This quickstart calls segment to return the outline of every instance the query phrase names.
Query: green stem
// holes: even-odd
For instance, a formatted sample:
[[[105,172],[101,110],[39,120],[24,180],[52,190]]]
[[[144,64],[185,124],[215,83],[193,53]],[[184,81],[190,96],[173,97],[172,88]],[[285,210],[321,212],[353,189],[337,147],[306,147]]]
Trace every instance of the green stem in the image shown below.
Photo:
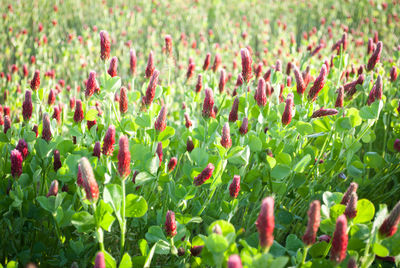
[[[310,247],[311,246],[305,246],[303,250],[303,253],[302,260],[299,267],[302,267],[304,265],[308,251]]]
[[[125,242],[126,225],[125,212],[125,191],[126,193],[125,186],[125,180],[123,179],[121,181],[122,193],[122,197],[121,216],[121,221],[120,225],[121,229],[121,233],[120,250],[120,257],[122,258],[124,252]]]

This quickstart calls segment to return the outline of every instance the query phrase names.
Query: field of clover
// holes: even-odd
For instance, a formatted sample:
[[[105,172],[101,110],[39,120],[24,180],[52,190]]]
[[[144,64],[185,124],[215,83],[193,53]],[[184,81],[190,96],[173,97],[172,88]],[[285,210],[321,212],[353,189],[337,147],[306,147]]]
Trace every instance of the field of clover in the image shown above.
[[[231,268],[250,267],[395,267],[400,264],[400,132],[400,81],[398,77],[400,58],[400,0],[301,1],[145,0],[105,0],[101,1],[53,0],[5,1],[0,6],[0,182],[0,267],[227,267]]]

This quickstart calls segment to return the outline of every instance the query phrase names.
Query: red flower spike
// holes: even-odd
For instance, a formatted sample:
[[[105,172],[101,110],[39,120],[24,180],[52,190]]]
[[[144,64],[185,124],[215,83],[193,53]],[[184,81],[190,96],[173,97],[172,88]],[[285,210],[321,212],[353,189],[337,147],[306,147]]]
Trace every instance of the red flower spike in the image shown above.
[[[83,187],[86,193],[86,197],[89,201],[93,201],[96,202],[99,196],[99,190],[97,182],[94,176],[92,167],[88,159],[84,157],[82,157],[79,162],[79,164],[82,176],[83,183]]]
[[[48,142],[52,139],[52,135],[50,127],[50,119],[48,114],[46,112],[43,116],[42,127],[42,139],[46,140]]]
[[[215,168],[213,164],[211,163],[209,163],[205,169],[197,176],[194,179],[194,184],[195,186],[199,186],[205,183],[211,177],[213,172]]]
[[[156,153],[159,159],[159,166],[161,166],[163,159],[163,153],[162,142],[160,142],[157,144]]]
[[[15,178],[19,178],[22,173],[22,167],[23,157],[19,150],[15,149],[13,150],[12,150],[10,154],[11,166],[11,175]]]
[[[100,158],[101,150],[101,145],[99,141],[96,141],[96,142],[94,146],[93,152],[93,156],[95,156],[99,158]]]
[[[241,135],[245,135],[248,131],[248,118],[246,117],[244,117],[242,123],[241,127],[240,127],[239,131]]]
[[[186,79],[189,80],[191,79],[194,73],[195,69],[195,65],[193,62],[188,65],[188,69],[186,75]]]
[[[254,97],[256,101],[258,106],[263,107],[265,106],[267,102],[266,87],[265,80],[262,78],[260,78],[258,82],[258,86],[255,93]]]
[[[209,67],[211,60],[211,53],[207,53],[205,59],[203,66],[203,71],[206,71]]]
[[[393,66],[390,71],[390,80],[391,82],[395,82],[397,79],[398,74],[397,72],[397,68],[394,66]]]
[[[91,97],[94,93],[96,89],[98,86],[96,79],[96,73],[95,71],[91,71],[89,74],[89,77],[86,84],[86,89],[85,94],[86,98],[87,98]]]
[[[343,196],[343,197],[340,204],[347,205],[350,200],[351,196],[352,193],[357,191],[358,187],[358,184],[354,182],[353,181],[347,189],[344,195]]]
[[[177,159],[176,157],[172,157],[169,162],[168,165],[168,172],[170,172],[174,170],[177,164]]]
[[[224,92],[225,87],[227,80],[226,73],[225,69],[221,69],[220,74],[219,84],[218,88],[219,86],[219,91],[220,93]]]
[[[101,56],[100,56],[103,61],[109,59],[110,55],[110,38],[108,32],[107,32],[103,30],[101,31],[100,32],[100,42],[101,52]]]
[[[95,260],[94,268],[106,268],[105,259],[104,253],[100,251],[100,252],[97,253]]]
[[[397,232],[398,226],[400,222],[400,200],[395,206],[388,216],[384,221],[380,227],[379,230],[379,235],[384,238],[388,238],[392,236]]]
[[[380,40],[377,44],[375,49],[373,53],[369,59],[367,65],[367,71],[369,71],[373,70],[375,66],[379,61],[381,56],[382,48],[382,43]]]
[[[115,142],[115,127],[112,125],[110,125],[107,131],[103,141],[102,153],[107,156],[108,155],[112,155],[114,149],[113,146]]]
[[[247,83],[248,83],[252,76],[252,59],[250,53],[247,48],[242,48],[241,50],[242,68],[242,74],[243,80]]]
[[[360,74],[356,81],[355,80],[346,84],[343,86],[344,90],[349,97],[353,96],[356,92],[356,87],[358,84],[361,85],[364,83],[365,78],[364,74]]]
[[[120,95],[119,106],[120,112],[121,114],[125,114],[128,110],[128,102],[127,89],[125,87],[121,87],[120,91]]]
[[[239,103],[239,99],[236,97],[232,105],[231,112],[230,110],[229,117],[229,122],[234,122],[238,120],[238,113]]]
[[[53,196],[57,196],[58,192],[59,184],[57,180],[53,180],[50,186],[48,193],[47,193],[46,197]]]
[[[53,160],[54,158],[53,164],[54,170],[56,173],[58,169],[61,168],[62,164],[60,158],[60,154],[59,150],[55,150],[53,154]]]
[[[190,128],[192,125],[192,123],[190,119],[188,114],[186,113],[184,114],[185,120],[185,126],[186,128]]]
[[[52,117],[52,118],[56,119],[57,123],[57,124],[61,124],[61,111],[59,107],[57,106],[54,107],[54,111]]]
[[[207,118],[211,117],[215,118],[215,114],[213,110],[214,103],[214,99],[212,90],[210,88],[206,88],[208,89],[205,89],[205,96],[203,104],[202,116],[207,119]]]
[[[293,96],[294,97],[292,93],[289,93],[286,100],[286,103],[284,111],[282,115],[282,124],[286,126],[286,125],[290,124],[290,123],[292,119],[292,114],[293,114],[292,110],[294,106],[293,100]]]
[[[325,64],[323,64],[319,75],[314,82],[313,86],[310,89],[309,94],[308,92],[308,97],[311,101],[315,101],[317,97],[319,92],[321,91],[325,84],[326,80],[327,73],[327,69]]]
[[[375,85],[375,99],[380,100],[382,99],[382,79],[380,75],[378,75]]]
[[[166,127],[166,122],[167,110],[165,106],[162,106],[162,107],[154,124],[155,129],[160,132],[164,131]]]
[[[342,86],[340,86],[338,90],[338,95],[335,103],[335,107],[339,108],[342,107],[343,107],[344,95],[344,87]]]
[[[372,54],[374,49],[374,43],[372,38],[370,38],[368,39],[367,50],[367,54]]]
[[[221,57],[217,52],[214,59],[213,67],[213,69],[212,67],[214,73],[217,72],[221,63]]]
[[[194,148],[194,144],[191,138],[189,137],[187,140],[186,146],[186,150],[190,153]]]
[[[240,176],[238,175],[234,175],[233,180],[229,187],[230,196],[233,198],[237,198],[238,195],[240,190]]]
[[[273,234],[275,224],[274,213],[274,200],[272,197],[268,197],[263,199],[259,216],[258,217],[256,222],[256,226],[259,234],[259,238],[260,244],[263,249],[267,249],[271,247],[273,243],[274,239]]]
[[[32,81],[31,79],[31,83],[30,85],[32,90],[34,91],[38,90],[38,89],[40,85],[40,71],[38,70],[36,70],[34,74]]]
[[[152,77],[155,70],[154,61],[154,56],[153,51],[150,51],[146,68],[145,73],[145,77],[148,78]],[[158,80],[158,76],[157,74],[157,78]]]
[[[172,54],[172,37],[170,35],[166,35],[165,38],[165,49],[168,56],[171,56]]]
[[[320,108],[320,109],[315,111],[312,115],[311,118],[316,118],[328,116],[335,115],[339,112],[335,109],[328,109]]]
[[[33,108],[32,99],[32,92],[28,90],[25,93],[25,97],[24,101],[22,105],[22,112],[24,120],[26,121],[30,120],[30,119],[32,115]]]
[[[119,142],[118,162],[118,171],[121,177],[126,178],[130,173],[130,167],[131,155],[129,149],[129,141],[127,137],[123,135],[120,139]]]
[[[166,233],[168,237],[174,237],[177,233],[177,228],[176,223],[175,216],[174,212],[173,212],[169,210],[166,215],[165,227]]]
[[[320,203],[317,199],[310,204],[310,207],[308,211],[308,221],[307,228],[303,237],[303,240],[304,244],[309,245],[307,246],[314,244],[316,239],[317,232],[320,225],[320,210],[321,208]]]
[[[300,96],[303,95],[304,92],[306,88],[303,78],[298,68],[293,63],[293,71],[295,76],[297,92]]]
[[[76,100],[76,104],[75,109],[74,116],[73,118],[76,123],[77,123],[81,122],[84,118],[82,104],[81,100],[77,99],[79,100]]]
[[[232,141],[230,136],[230,132],[229,123],[225,123],[223,127],[221,140],[221,144],[224,148],[229,149],[232,145]]]
[[[235,254],[233,255],[231,255],[228,260],[227,265],[228,268],[241,268],[243,267],[242,264],[241,260],[239,255]]]
[[[357,213],[357,203],[358,197],[356,193],[357,192],[352,192],[350,198],[349,202],[347,204],[344,214],[347,218],[348,219],[352,219],[356,217]]]
[[[203,86],[202,81],[202,75],[200,74],[199,73],[198,77],[195,90],[197,94],[198,93],[201,92]]]
[[[345,215],[342,215],[337,218],[336,225],[336,226],[332,239],[332,245],[330,255],[330,259],[336,263],[340,263],[345,259],[348,242],[347,227],[347,220]]]
[[[26,158],[29,153],[28,148],[28,146],[24,139],[20,139],[17,144],[16,148],[21,154],[24,160]]]
[[[146,92],[146,94],[143,100],[144,100],[144,104],[148,106],[149,105],[153,102],[155,95],[156,88],[158,81],[159,74],[160,74],[158,70],[154,70],[154,71],[150,79]]]
[[[110,62],[110,63],[108,71],[107,71],[110,76],[113,77],[117,76],[117,73],[118,61],[117,57],[113,56]]]

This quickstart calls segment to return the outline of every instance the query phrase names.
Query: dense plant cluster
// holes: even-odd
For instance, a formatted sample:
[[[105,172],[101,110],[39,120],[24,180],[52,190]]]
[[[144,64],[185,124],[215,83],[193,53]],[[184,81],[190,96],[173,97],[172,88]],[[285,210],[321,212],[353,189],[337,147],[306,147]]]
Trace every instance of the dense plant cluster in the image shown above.
[[[13,1],[2,6],[1,32],[0,101],[0,267],[34,266],[53,267],[288,267],[391,267],[400,263],[400,234],[397,230],[400,220],[400,81],[397,77],[399,60],[400,6],[399,1],[218,1],[75,1]]]

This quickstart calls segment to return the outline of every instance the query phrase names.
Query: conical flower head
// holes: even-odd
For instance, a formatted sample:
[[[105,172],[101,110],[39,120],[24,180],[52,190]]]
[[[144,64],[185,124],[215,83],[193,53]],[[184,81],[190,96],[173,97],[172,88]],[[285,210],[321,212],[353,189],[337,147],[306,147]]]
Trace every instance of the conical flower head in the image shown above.
[[[36,70],[34,74],[32,81],[31,79],[31,83],[30,85],[32,90],[34,91],[38,90],[38,89],[40,85],[40,71],[38,70]]]
[[[345,259],[348,242],[347,227],[347,220],[345,215],[342,215],[337,218],[336,225],[336,226],[332,239],[332,245],[330,255],[330,259],[336,263],[340,263]]]
[[[381,55],[382,50],[382,46],[383,46],[381,41],[380,40],[377,44],[375,49],[373,53],[369,59],[367,65],[367,71],[370,71],[374,69],[375,65],[379,62]]]
[[[344,95],[344,87],[342,86],[340,86],[338,90],[338,95],[335,103],[335,107],[338,108],[343,107]]]
[[[375,99],[380,100],[382,99],[382,88],[383,88],[381,75],[378,75],[377,79],[375,83]]]
[[[58,192],[59,184],[57,180],[53,180],[51,184],[48,192],[46,196],[48,197],[51,196],[57,196]]]
[[[315,101],[317,97],[319,92],[321,91],[325,84],[326,80],[327,73],[327,69],[325,64],[323,64],[319,75],[314,82],[313,86],[310,89],[308,94],[308,98],[312,101]]]
[[[221,63],[221,57],[217,52],[214,59],[213,67],[213,69],[212,67],[214,73],[217,72]]]
[[[101,145],[99,141],[96,141],[95,145],[94,146],[93,152],[93,156],[95,156],[99,158],[100,158],[101,152]]]
[[[224,148],[229,149],[232,145],[232,141],[230,136],[230,132],[229,123],[225,123],[222,130],[221,144]]]
[[[172,37],[170,35],[166,35],[164,39],[165,39],[165,49],[168,56],[171,56],[172,54]]]
[[[311,118],[316,118],[328,116],[335,115],[339,112],[335,109],[330,109],[320,108],[320,109],[315,111],[312,115]]]
[[[203,86],[202,81],[202,75],[200,74],[199,73],[198,77],[195,90],[197,94],[198,93],[201,92]]]
[[[246,117],[244,117],[240,128],[239,131],[241,135],[245,135],[248,131],[248,118]]]
[[[266,88],[265,80],[262,78],[260,78],[258,82],[258,86],[256,91],[254,97],[256,101],[258,106],[262,107],[266,105],[267,101]]]
[[[231,255],[228,260],[227,265],[228,268],[241,268],[243,267],[242,264],[241,260],[239,255],[235,254],[233,255]]]
[[[107,131],[103,141],[102,153],[107,156],[108,155],[112,155],[114,149],[113,146],[115,142],[115,126],[111,125],[110,125]]]
[[[60,157],[60,154],[59,150],[55,150],[53,154],[53,164],[54,170],[56,173],[58,169],[61,168],[62,165]]]
[[[125,114],[127,112],[128,108],[128,102],[127,89],[125,87],[121,87],[120,91],[120,95],[119,106],[120,112],[121,114]]]
[[[148,78],[152,77],[153,73],[155,69],[154,62],[154,56],[153,51],[150,51],[148,58],[148,60],[145,72],[145,77]],[[158,79],[158,76],[157,77]]]
[[[260,244],[262,248],[269,248],[272,246],[274,238],[273,233],[275,224],[274,213],[274,200],[272,197],[268,197],[264,199],[263,199],[260,212],[256,222],[256,226],[259,234],[259,238]]]
[[[303,79],[302,75],[296,65],[292,64],[293,68],[293,71],[295,76],[297,92],[299,95],[303,95],[304,92],[306,88],[306,86]]]
[[[238,196],[240,189],[240,176],[238,175],[234,175],[233,180],[229,187],[230,196],[233,198],[236,198]]]
[[[239,103],[239,99],[236,97],[233,103],[231,110],[229,114],[229,122],[234,122],[238,120],[238,113]]]
[[[212,90],[210,88],[206,88],[208,89],[205,89],[205,96],[203,104],[202,116],[207,119],[207,118],[211,117],[215,118],[215,114],[213,110],[214,102],[214,98]]]
[[[25,121],[30,120],[30,119],[32,115],[33,108],[32,99],[32,92],[29,90],[28,89],[25,93],[25,97],[24,101],[22,105],[23,110],[22,111],[23,117]]]
[[[395,206],[389,215],[384,221],[380,227],[379,229],[379,233],[381,237],[387,238],[392,236],[397,232],[398,226],[400,222],[400,200]]]
[[[73,120],[77,123],[81,122],[84,118],[82,103],[80,99],[79,99],[77,100],[76,101],[75,110]]]
[[[86,89],[85,94],[86,98],[87,98],[91,97],[94,93],[96,89],[97,86],[96,73],[95,71],[91,71],[89,74],[89,77],[86,83]]]
[[[131,156],[129,148],[129,141],[127,137],[123,135],[120,139],[119,142],[118,162],[118,170],[121,177],[126,178],[130,173],[130,166]]]
[[[213,164],[211,163],[209,163],[205,169],[197,176],[194,179],[194,184],[195,186],[199,186],[205,183],[211,177],[213,172],[215,168]]]
[[[209,67],[211,60],[211,53],[207,53],[205,59],[203,66],[203,71],[206,71]]]
[[[242,48],[241,51],[242,69],[242,76],[245,82],[248,83],[252,76],[252,59],[249,50],[246,48]]]
[[[99,196],[99,190],[97,182],[94,176],[93,170],[91,165],[88,159],[84,157],[82,157],[79,162],[79,164],[82,176],[83,183],[83,187],[86,193],[86,197],[89,201],[93,201],[96,202]]]
[[[114,56],[111,60],[110,63],[108,71],[107,71],[110,76],[113,77],[117,76],[118,59],[118,58]]]
[[[357,191],[358,187],[358,184],[354,182],[352,182],[347,189],[342,199],[340,204],[347,205],[350,200],[352,193]]]
[[[294,105],[293,101],[293,97],[294,97],[292,93],[289,93],[286,100],[286,103],[284,111],[282,115],[282,124],[286,126],[286,125],[290,124],[290,123],[292,119],[292,113],[293,115],[292,109]]]
[[[28,146],[24,139],[20,139],[17,144],[16,148],[21,154],[24,160],[26,158],[29,153],[28,148]]]
[[[177,227],[176,223],[175,216],[174,212],[169,210],[166,215],[165,227],[166,233],[168,237],[174,237],[177,233]]]
[[[162,106],[162,107],[155,122],[154,126],[157,131],[161,132],[165,130],[166,128],[166,122],[167,110],[165,106]]]
[[[48,142],[52,139],[52,135],[50,125],[50,119],[48,114],[46,112],[43,116],[42,125],[42,138]]]
[[[174,170],[177,164],[177,159],[176,157],[172,157],[168,163],[168,172],[170,172]]]
[[[13,150],[12,150],[10,154],[11,166],[11,175],[15,178],[19,178],[22,173],[22,167],[23,157],[19,150],[15,149]]]
[[[303,243],[307,245],[311,245],[315,243],[317,233],[320,223],[320,203],[317,199],[310,204],[310,207],[308,211],[308,221],[307,228],[303,237]]]
[[[107,31],[102,30],[101,32],[100,30],[100,39],[101,55],[101,59],[104,61],[108,59],[109,59],[110,55],[110,39],[109,35]]]
[[[106,268],[105,258],[104,253],[100,251],[100,252],[97,253],[95,260],[94,268]]]
[[[352,219],[356,217],[357,213],[357,203],[358,197],[356,193],[357,192],[352,192],[350,198],[349,202],[347,204],[344,214],[347,218],[348,219]]]
[[[147,88],[146,93],[146,94],[143,100],[145,105],[149,105],[153,102],[155,95],[156,88],[158,81],[159,74],[160,74],[158,70],[154,70],[154,72],[153,72]]]

